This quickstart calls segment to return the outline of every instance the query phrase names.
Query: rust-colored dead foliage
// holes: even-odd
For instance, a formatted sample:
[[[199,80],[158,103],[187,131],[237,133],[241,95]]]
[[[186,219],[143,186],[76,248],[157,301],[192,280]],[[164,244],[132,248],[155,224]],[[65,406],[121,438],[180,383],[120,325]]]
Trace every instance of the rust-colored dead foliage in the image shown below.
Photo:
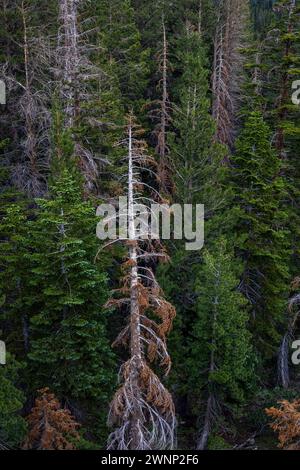
[[[29,432],[23,445],[23,449],[27,450],[31,449],[36,450],[76,450],[75,442],[79,440],[80,436],[78,432],[79,425],[72,416],[70,411],[61,407],[60,403],[55,396],[47,387],[38,391],[38,397],[36,398],[35,405],[27,419],[29,427]]]
[[[114,429],[108,440],[108,450],[122,450],[173,449],[175,445],[175,434],[176,420],[174,406],[171,395],[151,368],[152,363],[162,367],[166,375],[170,371],[171,361],[167,348],[166,338],[172,327],[172,323],[176,314],[175,309],[166,299],[155,277],[155,267],[158,262],[166,262],[169,258],[160,241],[141,237],[135,226],[133,216],[129,220],[130,239],[124,242],[128,250],[121,269],[120,287],[112,292],[113,296],[107,303],[106,307],[120,307],[127,317],[127,323],[114,342],[114,346],[119,345],[127,347],[130,357],[120,369],[119,378],[121,385],[115,394],[111,404],[108,422]],[[139,171],[152,164],[152,159],[145,155],[145,145],[143,141],[138,141],[132,116],[129,116],[128,137],[125,142],[128,147],[128,206],[133,208],[135,199],[140,200],[140,192],[135,193],[138,181],[142,182]],[[150,202],[154,200],[150,193]],[[153,190],[158,198],[158,192]]]
[[[279,408],[272,407],[265,410],[268,416],[269,416],[274,420],[270,425],[273,430],[278,434],[278,438],[279,442],[278,447],[287,450],[300,450],[300,400],[295,400],[291,402],[283,400],[279,402]]]

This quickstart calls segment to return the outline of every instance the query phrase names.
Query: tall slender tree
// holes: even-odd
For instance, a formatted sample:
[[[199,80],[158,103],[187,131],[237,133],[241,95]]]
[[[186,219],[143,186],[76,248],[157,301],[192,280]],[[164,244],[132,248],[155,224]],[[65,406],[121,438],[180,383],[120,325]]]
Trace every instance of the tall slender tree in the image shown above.
[[[204,264],[200,267],[197,282],[198,299],[197,304],[197,319],[194,329],[194,334],[189,355],[191,359],[190,377],[193,388],[192,395],[196,396],[204,408],[203,424],[197,442],[197,449],[203,450],[207,445],[210,434],[214,432],[222,432],[222,421],[229,410],[234,413],[236,404],[240,404],[244,401],[254,379],[253,366],[253,354],[250,342],[251,337],[247,328],[248,316],[245,307],[245,300],[238,290],[240,266],[234,259],[232,251],[228,249],[225,239],[217,240],[213,252],[206,251],[204,255]]]
[[[280,173],[281,164],[270,141],[270,130],[259,112],[253,112],[249,116],[241,133],[236,143],[236,153],[233,160],[236,201],[240,207],[240,213],[238,226],[240,235],[239,254],[244,259],[246,266],[240,287],[252,305],[252,316],[257,344],[264,359],[273,357],[279,344],[280,334],[284,320],[284,313],[289,287],[290,236],[287,227],[288,214],[284,207],[284,203],[286,196],[286,187],[285,182]]]
[[[242,65],[242,56],[239,51],[243,44],[243,40],[247,22],[248,4],[247,0],[219,0],[217,8],[217,24],[214,45],[214,57],[212,87],[213,91],[213,116],[217,124],[216,137],[217,141],[228,146],[232,150],[236,133],[236,124],[240,95],[240,89]]]
[[[49,105],[51,93],[49,88],[50,48],[46,38],[46,32],[43,27],[41,31],[37,31],[37,22],[32,5],[27,0],[14,2],[19,35],[16,64],[12,62],[6,56],[1,69],[1,75],[7,86],[7,91],[11,98],[6,111],[2,116],[2,122],[8,129],[8,135],[13,145],[9,145],[4,153],[5,158],[9,161],[13,183],[32,196],[40,196],[46,189],[46,176],[49,169],[49,155],[50,121]],[[10,124],[10,116],[12,112],[16,117],[13,129]],[[7,46],[10,49],[11,39],[8,31]],[[8,12],[8,7],[4,6],[4,20]]]
[[[70,170],[63,170],[60,176],[51,187],[51,197],[47,200],[38,200],[38,209],[35,220],[27,222],[30,233],[27,255],[31,271],[30,284],[33,289],[39,288],[27,309],[31,312],[30,321],[31,340],[29,355],[29,369],[34,377],[31,381],[34,389],[50,385],[60,398],[67,402],[73,411],[86,409],[100,421],[104,417],[100,410],[108,402],[113,380],[114,359],[109,346],[106,327],[107,317],[103,307],[108,297],[108,291],[104,256],[101,263],[94,264],[97,240],[95,235],[96,221],[92,204],[88,201],[82,201],[82,195],[79,191],[80,181],[74,172],[70,174]]]
[[[124,275],[122,287],[117,291],[122,297],[111,300],[107,306],[127,306],[129,310],[129,321],[115,342],[128,346],[131,358],[121,367],[120,376],[122,383],[111,404],[109,423],[117,427],[109,437],[108,448],[121,450],[130,449],[138,450],[155,449],[172,449],[175,444],[175,413],[172,397],[149,365],[157,361],[167,374],[170,370],[171,362],[166,346],[166,336],[170,331],[175,313],[174,307],[163,298],[163,294],[147,261],[157,258],[163,259],[167,258],[158,241],[154,244],[147,235],[149,230],[148,224],[137,225],[136,215],[137,205],[143,198],[139,191],[144,184],[140,177],[140,171],[154,164],[154,160],[147,155],[145,142],[138,138],[140,130],[134,122],[132,114],[128,117],[127,136],[123,142],[128,152],[126,159],[128,167],[127,179],[128,189],[128,236],[123,234],[128,252],[128,257],[123,265]],[[158,322],[153,319],[153,314],[162,321]]]

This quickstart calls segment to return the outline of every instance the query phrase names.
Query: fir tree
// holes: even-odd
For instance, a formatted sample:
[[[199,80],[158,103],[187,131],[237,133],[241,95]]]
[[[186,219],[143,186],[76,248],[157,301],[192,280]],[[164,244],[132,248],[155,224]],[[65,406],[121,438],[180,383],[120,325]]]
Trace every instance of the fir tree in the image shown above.
[[[177,55],[180,66],[181,76],[175,83],[176,97],[173,114],[172,124],[175,131],[170,142],[170,150],[175,170],[174,176],[176,191],[176,199],[183,203],[205,203],[207,215],[212,213],[218,208],[220,195],[216,186],[211,192],[212,180],[218,181],[217,185],[220,189],[225,169],[219,168],[225,148],[214,142],[215,124],[210,114],[210,106],[207,53],[201,35],[191,24],[187,23],[183,34],[177,42]]]
[[[62,398],[75,407],[87,406],[90,412],[101,417],[101,409],[105,409],[114,380],[114,361],[108,342],[106,329],[107,317],[102,308],[108,296],[107,279],[104,269],[106,264],[105,258],[98,264],[94,264],[97,242],[95,234],[96,222],[93,206],[87,201],[82,201],[82,195],[78,189],[80,182],[65,169],[62,174],[51,188],[51,197],[47,200],[38,200],[38,209],[35,220],[27,222],[30,233],[27,257],[30,261],[30,286],[36,293],[31,299],[30,311],[34,313],[30,316],[31,348],[28,356],[30,373],[32,377],[30,386],[34,388],[49,386]]]
[[[300,40],[299,36],[300,18],[300,11],[299,6],[295,0],[281,0],[274,2],[273,20],[262,48],[261,55],[262,84],[261,91],[265,105],[265,115],[274,134],[273,138],[278,156],[282,161],[282,167],[281,172],[285,179],[288,191],[287,202],[289,206],[289,228],[293,237],[293,264],[291,268],[294,275],[298,275],[300,266],[299,249],[299,221],[300,213],[298,201],[299,197],[299,184],[300,178],[298,160],[298,151],[300,139],[300,117],[299,106],[293,102],[291,96],[293,91],[292,84],[299,77],[300,58]]]
[[[2,193],[2,216],[0,224],[1,235],[0,250],[0,290],[3,295],[3,303],[0,316],[2,323],[2,331],[5,341],[12,345],[14,353],[20,358],[24,358],[29,349],[30,338],[29,325],[29,314],[28,307],[34,294],[31,290],[28,281],[28,263],[26,259],[28,234],[26,227],[26,223],[28,214],[28,206],[26,201],[15,191]]]
[[[135,13],[130,0],[117,0],[113,2],[106,0],[97,0],[94,6],[94,10],[97,14],[97,22],[100,32],[100,40],[101,44],[105,49],[110,62],[114,64],[114,68],[119,84],[123,99],[123,103],[128,111],[133,106],[136,111],[140,113],[140,107],[144,100],[144,95],[149,72],[148,65],[149,51],[141,46],[141,35],[135,23]]]
[[[243,296],[237,291],[241,266],[234,259],[232,251],[228,249],[225,239],[221,238],[215,242],[214,248],[204,253],[204,264],[199,268],[196,291],[198,296],[197,305],[197,319],[193,332],[193,339],[190,344],[190,374],[192,397],[200,407],[204,405],[204,417],[196,448],[201,450],[206,447],[208,438],[211,432],[220,432],[222,428],[222,414],[224,419],[225,408],[232,413],[237,411],[237,406],[244,402],[254,377],[252,362],[254,358],[250,341],[250,334],[247,328],[248,317]]]
[[[241,289],[252,305],[252,320],[257,344],[264,358],[272,357],[277,348],[283,321],[289,282],[289,233],[286,229],[288,214],[283,208],[286,195],[285,181],[280,174],[281,164],[271,144],[270,131],[259,112],[253,112],[249,116],[241,133],[236,143],[236,154],[234,158],[234,177],[236,202],[240,208],[239,221],[237,227],[240,238],[238,245],[238,253],[245,262],[245,270],[242,278]]]
[[[180,66],[180,75],[174,84],[174,101],[172,118],[173,134],[169,134],[169,142],[175,190],[174,195],[174,201],[183,204],[204,204],[206,224],[205,229],[205,244],[208,245],[226,226],[226,213],[229,202],[229,195],[225,187],[226,169],[221,163],[225,155],[225,150],[223,146],[214,142],[215,124],[210,114],[211,102],[209,94],[208,62],[207,55],[202,36],[197,29],[188,22],[177,41],[176,55]],[[188,370],[182,358],[189,355],[188,345],[196,313],[196,304],[195,281],[199,267],[202,261],[202,252],[186,252],[183,241],[173,241],[170,245],[171,261],[169,265],[159,267],[160,276],[162,287],[176,306],[177,314],[174,329],[170,337],[170,349],[174,363],[171,375],[171,380],[177,390],[177,397],[180,402],[187,405],[188,381]]]

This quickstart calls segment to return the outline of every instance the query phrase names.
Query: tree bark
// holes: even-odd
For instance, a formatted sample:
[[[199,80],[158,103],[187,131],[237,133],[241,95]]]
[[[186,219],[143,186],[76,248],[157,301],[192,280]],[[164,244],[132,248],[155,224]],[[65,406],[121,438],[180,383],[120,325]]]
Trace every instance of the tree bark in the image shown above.
[[[132,265],[130,271],[130,322],[131,344],[131,358],[133,362],[132,376],[132,387],[136,405],[132,411],[131,428],[131,439],[130,448],[133,450],[139,449],[141,419],[140,404],[141,394],[139,384],[139,372],[141,367],[142,359],[141,331],[140,320],[140,311],[138,297],[138,279],[137,256],[137,250],[135,246],[130,246],[129,253],[129,257]],[[132,140],[132,128],[130,122],[129,129],[129,159],[128,182],[128,214],[129,240],[135,243],[136,237],[134,214],[134,187]]]

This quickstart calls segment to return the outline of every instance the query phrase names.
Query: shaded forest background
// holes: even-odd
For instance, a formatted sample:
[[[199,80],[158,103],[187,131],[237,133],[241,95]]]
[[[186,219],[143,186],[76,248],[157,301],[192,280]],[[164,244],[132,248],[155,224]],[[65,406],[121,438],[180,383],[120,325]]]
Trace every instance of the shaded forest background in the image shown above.
[[[190,449],[275,448],[278,440],[269,428],[270,416],[277,420],[276,432],[285,418],[289,426],[298,421],[299,367],[291,365],[291,343],[299,334],[300,271],[299,234],[300,220],[299,107],[292,102],[292,82],[300,78],[300,6],[298,0],[130,0],[0,0],[1,76],[6,85],[7,103],[1,106],[0,152],[0,339],[6,342],[7,364],[0,366],[0,435],[2,448],[51,449],[89,449],[110,448],[171,448]],[[142,252],[130,242],[104,249],[96,236],[96,207],[102,202],[116,203],[119,196],[128,194],[128,153],[134,132],[134,150],[140,169],[140,181],[131,187],[138,192],[142,185],[147,197],[167,203],[205,204],[205,245],[202,251],[185,251],[185,241],[173,240]],[[281,438],[282,448],[298,439],[300,428]],[[144,287],[135,271],[137,255],[147,278]],[[136,362],[135,339],[140,342],[141,360]],[[264,410],[277,405],[278,400],[286,400],[280,409]]]

